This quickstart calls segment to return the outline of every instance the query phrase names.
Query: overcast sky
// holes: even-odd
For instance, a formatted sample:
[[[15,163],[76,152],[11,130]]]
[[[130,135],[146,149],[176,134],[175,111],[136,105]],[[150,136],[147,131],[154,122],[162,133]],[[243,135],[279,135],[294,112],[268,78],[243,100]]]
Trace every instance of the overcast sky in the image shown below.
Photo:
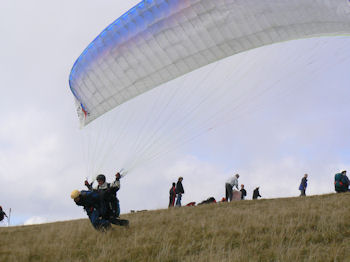
[[[299,196],[298,186],[304,173],[310,174],[307,195],[333,192],[333,178],[335,173],[350,167],[350,102],[350,38],[345,36],[294,41],[256,49],[224,60],[160,87],[130,102],[83,130],[79,129],[79,123],[68,81],[70,71],[75,61],[91,41],[108,25],[140,1],[100,1],[85,0],[48,2],[43,0],[26,1],[0,0],[0,82],[0,176],[1,180],[0,203],[6,211],[12,207],[12,224],[16,225],[40,222],[72,219],[86,217],[81,207],[77,207],[69,197],[72,189],[83,189],[83,181],[87,178],[91,181],[96,171],[105,173],[108,180],[112,180],[115,171],[135,158],[132,140],[142,145],[157,124],[164,128],[155,149],[147,155],[160,153],[160,157],[142,163],[123,178],[118,196],[121,202],[122,214],[133,210],[167,208],[170,185],[180,176],[184,177],[184,189],[183,204],[193,201],[199,202],[212,196],[219,200],[224,196],[224,182],[235,173],[240,173],[240,182],[245,184],[250,199],[254,188],[260,185],[260,193],[265,198]],[[97,137],[105,134],[93,130],[100,126],[114,135],[124,131],[115,151],[101,152],[85,145],[95,140],[88,133],[91,128]],[[97,154],[110,156],[98,170],[90,171],[94,157],[86,157],[87,150],[95,150]],[[111,119],[117,119],[117,126],[104,125]],[[154,109],[165,112],[161,117],[154,117]]]

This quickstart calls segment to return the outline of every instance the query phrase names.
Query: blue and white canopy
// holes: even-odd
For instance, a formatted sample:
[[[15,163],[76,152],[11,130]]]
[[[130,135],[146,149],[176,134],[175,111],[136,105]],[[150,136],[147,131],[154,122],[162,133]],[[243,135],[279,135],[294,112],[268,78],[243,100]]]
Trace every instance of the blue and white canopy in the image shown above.
[[[72,69],[69,80],[71,89],[76,99],[80,119],[82,127],[117,106],[155,87],[206,65],[241,52],[266,45],[284,41],[304,38],[350,34],[350,0],[152,0],[144,0],[130,10],[106,28],[85,50],[76,61]]]

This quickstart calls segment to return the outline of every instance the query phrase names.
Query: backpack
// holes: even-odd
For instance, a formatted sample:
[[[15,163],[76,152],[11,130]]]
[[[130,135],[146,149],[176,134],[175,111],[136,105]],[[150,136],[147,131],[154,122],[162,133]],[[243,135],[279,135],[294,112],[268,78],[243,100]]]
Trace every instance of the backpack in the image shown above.
[[[335,176],[335,181],[334,183],[335,187],[335,191],[341,191],[339,192],[346,191],[345,185],[344,185],[343,181],[343,177],[342,173],[337,173]]]

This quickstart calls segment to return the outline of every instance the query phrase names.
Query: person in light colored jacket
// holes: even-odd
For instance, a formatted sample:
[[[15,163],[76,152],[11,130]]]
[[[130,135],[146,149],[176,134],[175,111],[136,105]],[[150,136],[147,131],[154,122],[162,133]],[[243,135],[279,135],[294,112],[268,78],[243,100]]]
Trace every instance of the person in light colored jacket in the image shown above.
[[[238,182],[239,174],[236,174],[236,175],[227,180],[225,184],[225,195],[226,201],[232,201],[232,191],[235,186],[239,191],[238,186]]]

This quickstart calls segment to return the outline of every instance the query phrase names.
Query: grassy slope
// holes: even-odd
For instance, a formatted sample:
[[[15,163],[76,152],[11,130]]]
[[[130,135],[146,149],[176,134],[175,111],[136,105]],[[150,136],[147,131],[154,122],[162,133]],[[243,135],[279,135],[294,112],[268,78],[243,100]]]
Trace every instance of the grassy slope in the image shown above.
[[[114,227],[112,231],[105,233],[96,232],[87,219],[38,225],[7,228],[0,228],[0,261],[33,261],[37,262],[48,261],[85,261],[226,261],[350,261],[350,193],[297,198],[290,198],[253,201],[249,200],[229,203],[224,203],[135,213],[122,216],[129,219],[131,224],[129,228]]]

